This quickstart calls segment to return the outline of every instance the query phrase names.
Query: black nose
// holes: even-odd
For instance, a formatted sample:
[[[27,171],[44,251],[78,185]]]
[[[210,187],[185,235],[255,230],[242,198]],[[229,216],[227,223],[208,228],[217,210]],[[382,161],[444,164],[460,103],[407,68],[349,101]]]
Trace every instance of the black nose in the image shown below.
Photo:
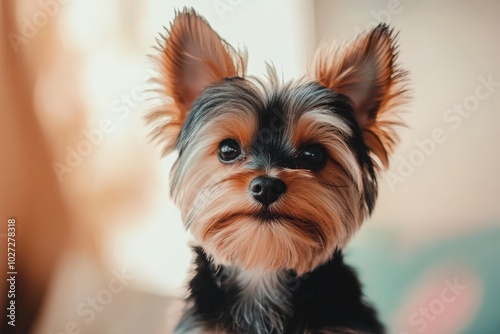
[[[266,206],[271,204],[277,200],[286,190],[286,186],[284,182],[279,179],[271,177],[265,176],[258,176],[251,181],[249,188],[250,192],[255,199]]]

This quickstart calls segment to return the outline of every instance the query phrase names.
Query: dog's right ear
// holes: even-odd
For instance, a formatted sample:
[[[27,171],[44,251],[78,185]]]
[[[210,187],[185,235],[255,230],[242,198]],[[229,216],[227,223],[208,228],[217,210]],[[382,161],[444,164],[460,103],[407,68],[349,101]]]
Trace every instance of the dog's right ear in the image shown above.
[[[246,57],[240,54],[214,31],[203,17],[199,16],[193,9],[184,8],[182,12],[177,12],[165,39],[165,45],[160,47],[160,55],[158,59],[160,67],[160,76],[158,80],[162,87],[162,92],[174,100],[147,115],[145,120],[157,123],[152,136],[164,142],[164,154],[169,153],[173,148],[186,117],[190,110],[193,102],[203,91],[208,86],[229,77],[244,76],[246,65]]]

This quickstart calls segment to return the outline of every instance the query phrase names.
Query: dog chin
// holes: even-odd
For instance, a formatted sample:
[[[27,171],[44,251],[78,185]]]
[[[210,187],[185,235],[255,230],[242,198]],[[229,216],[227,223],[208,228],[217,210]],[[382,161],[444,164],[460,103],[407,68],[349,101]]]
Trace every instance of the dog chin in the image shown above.
[[[283,225],[288,226],[292,224],[297,224],[297,222],[305,222],[305,220],[296,217],[285,215],[274,213],[263,212],[261,213],[245,216],[244,217],[245,220],[251,223],[253,222],[259,224],[279,224]]]
[[[293,270],[299,274],[307,272],[329,259],[336,247],[335,243],[326,244],[319,233],[312,228],[314,224],[298,218],[273,214],[233,215],[229,218],[220,221],[204,234],[204,238],[197,238],[200,244],[207,254],[213,259],[216,264],[234,266],[247,270]]]

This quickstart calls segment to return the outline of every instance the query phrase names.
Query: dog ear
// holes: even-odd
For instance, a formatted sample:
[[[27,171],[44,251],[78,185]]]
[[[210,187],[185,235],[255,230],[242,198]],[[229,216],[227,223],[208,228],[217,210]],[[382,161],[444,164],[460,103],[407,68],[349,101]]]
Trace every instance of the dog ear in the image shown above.
[[[398,139],[395,126],[404,125],[395,112],[401,104],[407,100],[405,85],[407,73],[397,68],[396,63],[397,53],[393,31],[384,24],[381,24],[348,44],[337,48],[325,47],[320,47],[316,54],[313,65],[316,80],[321,84],[338,93],[348,96],[352,101],[358,123],[362,131],[365,142],[372,153],[377,157],[384,167],[388,167],[388,156],[392,151]]]
[[[169,96],[172,100],[146,116],[146,120],[150,122],[159,121],[159,125],[153,130],[152,137],[162,137],[165,141],[164,153],[168,153],[175,146],[175,142],[193,102],[202,92],[206,87],[222,80],[227,77],[244,76],[246,65],[246,59],[245,55],[240,54],[217,34],[210,26],[204,18],[200,16],[192,9],[185,8],[182,12],[177,12],[165,39],[165,44],[159,47],[160,55],[157,60],[160,66],[160,77],[156,79],[161,86],[161,93]]]

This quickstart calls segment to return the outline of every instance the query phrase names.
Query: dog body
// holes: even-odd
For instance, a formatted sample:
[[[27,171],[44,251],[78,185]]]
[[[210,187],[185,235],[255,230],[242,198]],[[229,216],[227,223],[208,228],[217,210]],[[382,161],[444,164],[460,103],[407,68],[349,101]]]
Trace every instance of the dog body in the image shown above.
[[[175,333],[246,333],[269,334],[292,333],[382,333],[383,329],[372,308],[363,301],[360,284],[352,269],[343,263],[341,251],[374,207],[377,191],[376,171],[388,165],[388,158],[398,138],[393,127],[402,124],[395,112],[406,99],[404,84],[406,73],[397,68],[393,32],[382,24],[346,46],[337,48],[323,47],[319,49],[312,66],[314,74],[296,81],[284,83],[279,80],[274,69],[269,67],[266,81],[245,76],[246,54],[235,50],[215,33],[204,19],[190,9],[177,14],[160,50],[161,90],[169,99],[148,116],[148,121],[156,125],[153,135],[163,141],[165,154],[176,148],[179,154],[171,172],[171,190],[173,198],[180,208],[183,220],[196,242],[196,261],[185,313]]]

